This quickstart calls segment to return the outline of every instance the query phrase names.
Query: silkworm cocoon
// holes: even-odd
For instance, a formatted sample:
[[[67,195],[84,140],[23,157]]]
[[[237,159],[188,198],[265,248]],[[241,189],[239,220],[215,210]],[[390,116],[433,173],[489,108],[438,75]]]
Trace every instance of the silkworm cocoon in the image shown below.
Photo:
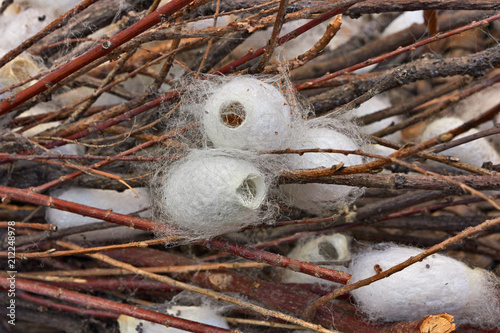
[[[190,153],[184,160],[172,166],[162,181],[160,190],[162,211],[167,214],[169,223],[187,231],[189,234],[209,237],[237,230],[243,227],[256,222],[262,204],[266,198],[267,188],[264,174],[249,161],[234,157],[229,154],[216,150],[197,150]]]
[[[392,106],[392,105],[388,96],[384,94],[378,95],[363,103],[357,108],[351,111],[353,116],[360,117],[374,113],[381,110]],[[367,125],[361,126],[360,130],[364,133],[371,134],[383,129],[393,124],[393,123],[397,123],[402,119],[398,116],[392,116],[373,123]],[[401,132],[399,131],[392,134],[385,136],[385,139],[396,142],[401,142]]]
[[[354,187],[340,185],[318,184],[312,183],[310,184],[290,184],[282,185],[281,188],[286,196],[289,204],[312,213],[318,214],[330,209],[338,208],[347,203],[360,192]],[[301,135],[296,137],[289,143],[289,148],[294,149],[319,148],[330,149],[355,150],[359,148],[355,142],[345,135],[331,129],[325,128],[314,128],[301,131]],[[362,157],[358,155],[348,155],[328,153],[306,153],[302,155],[294,154],[287,155],[286,162],[291,169],[308,169],[325,167],[329,168],[343,162],[345,167],[362,163]]]
[[[289,258],[309,262],[342,261],[346,261],[350,259],[350,250],[349,248],[350,242],[349,238],[342,234],[336,233],[331,235],[324,235],[307,241],[296,246],[288,255]],[[282,282],[287,283],[311,283],[334,284],[336,283],[318,278],[312,276],[289,270],[283,270],[282,276]],[[334,264],[330,265],[326,265],[322,264],[321,266],[337,270],[345,270],[344,266]]]
[[[500,163],[500,155],[485,138],[481,138],[453,148],[452,148],[440,153],[443,154],[454,156],[459,158],[461,162],[480,167],[485,162],[490,161],[494,164]],[[453,117],[445,117],[434,121],[427,126],[422,135],[422,142],[446,132],[463,124],[461,119]],[[479,132],[475,129],[471,129],[455,138],[459,138]]]
[[[291,109],[282,93],[273,86],[255,78],[243,77],[237,77],[216,89],[208,99],[204,107],[203,121],[204,129],[209,140],[217,147],[258,150],[277,149],[282,147],[289,136],[291,121]]]
[[[217,327],[229,329],[229,327],[226,320],[211,309],[206,307],[190,306],[173,306],[162,312],[169,315],[197,322]],[[146,333],[176,333],[187,332],[189,331],[182,330],[143,320],[124,315],[121,315],[118,319],[120,333],[135,333],[139,332]]]
[[[391,22],[382,33],[382,38],[401,31],[408,28],[414,24],[423,24],[424,20],[423,11],[419,10],[421,11],[404,12]]]
[[[18,4],[22,7],[27,8],[37,8],[45,10],[48,13],[55,17],[59,16],[75,6],[81,2],[81,0],[53,0],[49,1],[43,0],[17,0],[14,2]]]
[[[146,188],[136,188],[135,190],[139,196],[139,198],[130,190],[119,192],[112,190],[91,189],[75,187],[60,189],[50,192],[51,196],[57,198],[82,204],[102,209],[112,209],[115,213],[127,214],[143,210],[151,205],[148,192]],[[47,207],[46,212],[46,219],[48,223],[55,224],[61,229],[102,221],[97,219]]]
[[[414,264],[386,278],[355,290],[351,292],[360,309],[373,320],[394,321],[409,321],[418,319],[428,315],[447,313],[454,316],[456,322],[460,324],[467,323],[483,326],[500,326],[500,307],[496,289],[499,285],[498,277],[482,269],[471,269],[462,262],[440,254],[434,254],[420,262]],[[386,270],[422,252],[420,249],[400,246],[388,243],[375,245],[367,251],[354,255],[349,271],[353,276],[350,282],[353,283],[377,274],[377,270]]]
[[[474,118],[492,108],[498,104],[498,97],[500,93],[500,83],[497,83],[470,96],[460,101],[451,108],[453,114],[466,121],[468,121]],[[500,114],[497,114],[496,119],[493,119],[478,126],[478,130],[486,130],[500,123]],[[491,142],[498,152],[500,152],[500,134],[489,136],[486,139]]]
[[[48,12],[40,8],[27,8],[29,9],[22,10],[18,13],[14,11],[10,14],[0,15],[0,30],[2,33],[2,46],[1,44],[2,51],[0,55],[1,57],[7,52],[16,47],[33,35],[43,29],[46,25],[52,21],[54,17]],[[46,5],[51,1],[45,1]]]

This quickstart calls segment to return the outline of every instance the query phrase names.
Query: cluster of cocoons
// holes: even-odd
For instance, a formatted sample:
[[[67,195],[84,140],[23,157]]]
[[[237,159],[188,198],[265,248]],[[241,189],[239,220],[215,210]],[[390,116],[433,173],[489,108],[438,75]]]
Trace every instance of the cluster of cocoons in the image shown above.
[[[234,151],[215,149],[208,150],[193,150],[184,158],[170,167],[161,183],[160,193],[163,203],[161,208],[170,223],[180,229],[187,230],[189,234],[209,237],[237,230],[243,227],[258,221],[259,209],[266,198],[267,190],[266,176],[242,154]]]
[[[359,308],[373,320],[390,321],[410,321],[422,318],[428,315],[447,313],[455,317],[455,323],[462,324],[467,323],[480,326],[493,326],[500,327],[500,305],[497,292],[500,285],[497,277],[493,274],[478,268],[473,269],[459,261],[441,254],[434,254],[417,263],[410,266],[401,271],[351,292]],[[374,246],[353,256],[349,271],[353,276],[350,283],[354,283],[358,281],[375,275],[380,271],[386,270],[422,252],[422,249],[394,245],[390,243],[382,243]]]
[[[481,167],[484,162],[491,162],[494,164],[500,163],[500,155],[491,144],[491,143],[484,138],[481,138],[444,151],[440,154],[450,155],[459,158],[461,162],[476,166]],[[422,142],[433,137],[438,136],[450,130],[460,126],[465,122],[463,120],[455,117],[445,117],[436,120],[427,125],[422,135]],[[456,137],[455,139],[474,134],[478,132],[475,128],[470,130]]]
[[[200,124],[199,131],[204,139],[200,148],[191,150],[186,157],[175,163],[154,178],[153,183],[158,201],[157,209],[165,221],[174,226],[185,235],[195,237],[211,237],[236,230],[263,221],[270,209],[262,209],[267,201],[267,194],[274,176],[268,170],[284,168],[299,169],[330,167],[342,163],[346,166],[363,163],[359,156],[328,153],[285,154],[275,159],[255,152],[280,149],[331,148],[354,150],[359,148],[358,142],[337,130],[303,119],[305,112],[299,108],[292,94],[287,95],[274,85],[252,76],[237,76],[230,78],[219,78],[212,80],[202,80],[198,85],[194,84],[185,96],[181,110]],[[353,187],[316,184],[290,184],[277,191],[287,203],[312,213],[320,213],[340,207],[349,202],[359,192]],[[192,146],[194,142],[182,142]]]
[[[350,250],[350,239],[342,234],[336,233],[331,235],[325,235],[314,238],[299,244],[286,256],[293,259],[314,263],[315,262],[328,262],[333,261],[337,263],[346,262],[350,259],[351,255]],[[337,284],[333,282],[290,270],[282,270],[281,281],[285,283],[306,283]],[[321,266],[337,270],[345,270],[345,266],[338,264],[321,264]]]
[[[162,312],[166,314],[184,319],[193,321],[204,324],[222,328],[229,329],[229,326],[227,322],[224,318],[217,314],[217,312],[207,307],[189,306],[172,306]],[[120,333],[135,333],[139,332],[146,333],[178,333],[189,332],[184,330],[174,328],[144,320],[139,319],[124,315],[121,315],[118,319]]]

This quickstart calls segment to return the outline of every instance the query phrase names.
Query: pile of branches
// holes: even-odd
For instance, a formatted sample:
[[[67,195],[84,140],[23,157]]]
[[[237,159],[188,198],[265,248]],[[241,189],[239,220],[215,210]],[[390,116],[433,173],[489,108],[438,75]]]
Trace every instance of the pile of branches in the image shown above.
[[[0,287],[0,301],[4,310],[9,304],[10,276],[15,275],[16,327],[9,325],[6,314],[0,320],[2,331],[118,332],[117,318],[123,314],[196,332],[225,331],[138,307],[168,301],[181,292],[189,291],[235,305],[226,314],[233,330],[283,332],[301,328],[324,332],[334,329],[343,332],[420,332],[425,318],[410,322],[384,323],[369,321],[350,304],[329,302],[364,284],[385,277],[439,251],[447,251],[476,265],[500,272],[498,193],[490,197],[481,192],[500,189],[500,165],[473,166],[438,153],[452,146],[446,141],[494,118],[500,110],[500,103],[443,135],[417,144],[409,140],[405,146],[382,138],[399,130],[411,138],[411,130],[470,96],[478,93],[500,81],[500,30],[492,24],[500,18],[497,0],[285,1],[209,1],[173,0],[160,7],[158,0],[130,0],[124,5],[114,0],[85,0],[0,59],[1,68],[23,53],[40,55],[49,70],[2,90],[5,97],[0,103],[1,131],[0,144],[0,208],[2,241]],[[158,222],[133,215],[125,215],[50,197],[49,191],[66,185],[117,190],[147,185],[150,174],[137,164],[174,158],[160,153],[165,145],[172,151],[172,132],[162,130],[185,91],[186,75],[195,80],[203,75],[278,74],[287,68],[294,88],[312,107],[315,115],[343,114],[380,93],[389,92],[395,106],[358,119],[364,125],[399,114],[405,119],[370,135],[371,141],[397,150],[392,155],[351,167],[307,170],[282,170],[281,183],[322,183],[347,185],[366,188],[364,196],[340,213],[320,218],[286,208],[274,223],[192,244],[174,244],[169,236],[151,234],[111,242],[69,241],[69,237],[93,230],[111,231],[108,223],[98,223],[59,230],[45,221],[45,206],[151,232],[158,229]],[[349,274],[284,257],[293,244],[308,237],[341,230],[359,241],[394,242],[426,248],[422,255],[367,280],[348,285]],[[273,51],[315,26],[340,14],[354,18],[379,14],[362,33],[333,50],[325,49],[330,39],[326,35],[309,51],[285,63],[273,62]],[[341,288],[277,283],[271,267],[290,269],[344,284]],[[25,110],[80,87],[93,88],[91,93],[50,113],[19,117]],[[383,38],[380,32],[404,11],[424,10],[425,22]],[[238,54],[232,51],[259,30],[273,28],[272,36],[261,48]],[[191,23],[231,15],[234,20],[226,25],[197,29],[186,27]],[[88,147],[86,155],[53,154],[49,150],[72,143]],[[280,24],[299,19],[312,20],[291,33],[280,35]],[[126,83],[138,75],[150,78],[150,83],[143,90],[128,89]],[[500,135],[498,126],[461,139],[455,146],[486,136]],[[22,132],[54,120],[61,124],[32,136],[23,136]],[[124,102],[108,105],[93,105],[103,93],[119,97]],[[378,63],[376,70],[363,74],[352,74],[355,70]],[[469,332],[499,331],[462,325],[458,329]],[[170,73],[173,65],[182,66],[187,74],[176,77]],[[455,169],[424,165],[426,158]],[[101,28],[107,33],[98,40],[89,36]],[[181,145],[174,153],[185,154]]]

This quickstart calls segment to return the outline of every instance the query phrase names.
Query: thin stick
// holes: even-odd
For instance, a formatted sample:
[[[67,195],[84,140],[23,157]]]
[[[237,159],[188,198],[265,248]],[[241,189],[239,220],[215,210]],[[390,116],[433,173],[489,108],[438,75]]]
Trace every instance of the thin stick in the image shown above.
[[[60,251],[56,249],[51,249],[44,252],[35,252],[31,253],[25,252],[16,252],[16,258],[21,259],[46,258],[58,257],[84,254],[100,252],[134,247],[145,247],[162,244],[167,244],[179,240],[178,238],[170,237],[165,237],[163,238],[145,241],[135,242],[124,244],[111,245],[98,247],[86,248],[82,250],[76,250]],[[9,253],[5,251],[0,253],[0,257],[7,257]]]
[[[5,54],[0,60],[0,69],[6,64],[40,40],[49,34],[65,25],[70,19],[91,5],[100,0],[86,0],[81,2],[76,6],[52,22],[46,27],[44,29],[28,39],[14,49]],[[4,1],[3,5],[7,4],[7,5],[13,1]]]
[[[44,91],[56,84],[78,70],[90,64],[94,61],[110,53],[117,48],[128,41],[161,21],[161,19],[176,12],[191,3],[191,0],[172,0],[144,18],[126,29],[117,34],[102,44],[97,46],[70,62],[51,73],[39,81],[6,100],[0,101],[0,115],[3,115],[22,103]]]
[[[237,262],[233,263],[225,263],[203,264],[191,265],[173,266],[147,267],[143,268],[145,271],[153,273],[187,273],[191,272],[230,269],[240,269],[257,268],[261,269],[269,266],[269,264],[252,262]],[[45,280],[52,277],[74,277],[99,276],[130,275],[135,273],[123,269],[105,268],[97,268],[95,269],[86,269],[78,270],[60,271],[62,270],[54,271],[33,272],[25,273],[18,273],[19,277],[34,279]],[[84,253],[85,254],[92,253],[98,251],[90,251],[88,252],[78,252],[78,254]],[[76,251],[84,251],[82,250],[73,250]]]
[[[31,223],[19,222],[14,222],[14,224],[11,222],[0,222],[0,228],[6,228],[10,227],[19,228],[24,228],[40,230],[57,231],[57,226],[52,224]]]
[[[270,39],[267,41],[267,45],[263,54],[260,60],[257,64],[251,71],[253,73],[258,73],[262,71],[274,52],[276,45],[278,37],[281,31],[283,25],[287,7],[289,2],[288,0],[281,0],[278,10]]]
[[[335,282],[345,284],[349,281],[352,276],[344,272],[310,264],[309,263],[292,259],[279,255],[265,251],[237,244],[225,241],[221,239],[213,239],[211,240],[199,242],[209,248],[215,248],[225,252],[229,252],[246,259],[258,262],[265,262],[271,265],[288,269]]]

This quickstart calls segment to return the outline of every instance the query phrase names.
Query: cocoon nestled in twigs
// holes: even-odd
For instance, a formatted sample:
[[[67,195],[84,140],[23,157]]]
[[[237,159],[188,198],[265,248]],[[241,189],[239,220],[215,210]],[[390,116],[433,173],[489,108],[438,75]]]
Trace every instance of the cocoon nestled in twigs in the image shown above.
[[[250,77],[237,77],[215,89],[208,98],[203,111],[203,119],[204,129],[209,140],[217,147],[221,147],[256,150],[278,149],[283,147],[290,134],[290,128],[292,119],[291,108],[284,95],[275,87],[256,78]]]
[[[321,266],[337,270],[345,270],[345,267],[339,264],[324,264],[324,262],[334,261],[336,263],[349,261],[350,257],[350,239],[342,234],[337,233],[330,235],[323,235],[299,244],[289,253],[287,257],[308,262],[322,262]],[[336,284],[333,282],[290,270],[283,270],[281,282],[288,283],[309,283]]]
[[[351,292],[361,310],[367,314],[372,320],[393,321],[409,321],[418,319],[428,315],[447,313],[454,316],[456,322],[460,324],[468,323],[480,326],[495,326],[500,327],[500,306],[497,292],[499,285],[498,278],[493,274],[479,268],[471,269],[462,262],[440,254],[434,254],[420,262],[414,264],[397,273]],[[417,248],[399,246],[389,243],[384,243],[373,246],[366,251],[354,255],[349,271],[353,276],[350,282],[353,283],[377,274],[378,271],[385,270],[401,263],[411,257],[423,251]]]
[[[491,162],[494,164],[500,163],[500,155],[490,143],[485,138],[481,138],[462,145],[443,151],[443,154],[451,155],[459,158],[461,162],[481,167],[484,162]],[[460,119],[453,117],[445,117],[434,121],[427,126],[422,135],[422,141],[424,141],[462,125],[465,122]],[[475,129],[471,129],[455,138],[459,138],[479,132]]]
[[[317,214],[323,213],[326,211],[338,208],[350,203],[362,193],[359,188],[341,185],[319,184],[310,184],[287,184],[281,186],[289,204],[309,212]],[[303,128],[297,131],[297,135],[289,143],[290,149],[303,149],[316,148],[329,149],[352,150],[360,149],[358,145],[354,140],[343,134],[335,130],[327,128]],[[290,154],[286,156],[286,165],[291,169],[309,169],[325,167],[328,168],[342,163],[346,166],[361,164],[363,160],[361,156],[357,155],[347,155],[331,153],[306,153],[301,155],[295,154]]]
[[[261,208],[265,202],[268,184],[265,173],[259,170],[251,161],[250,155],[237,151],[210,149],[212,150],[193,150],[187,156],[170,167],[163,176],[157,175],[154,181],[160,184],[157,188],[157,205],[163,219],[177,228],[188,236],[207,238],[234,231],[246,226],[260,222],[261,218]]]

